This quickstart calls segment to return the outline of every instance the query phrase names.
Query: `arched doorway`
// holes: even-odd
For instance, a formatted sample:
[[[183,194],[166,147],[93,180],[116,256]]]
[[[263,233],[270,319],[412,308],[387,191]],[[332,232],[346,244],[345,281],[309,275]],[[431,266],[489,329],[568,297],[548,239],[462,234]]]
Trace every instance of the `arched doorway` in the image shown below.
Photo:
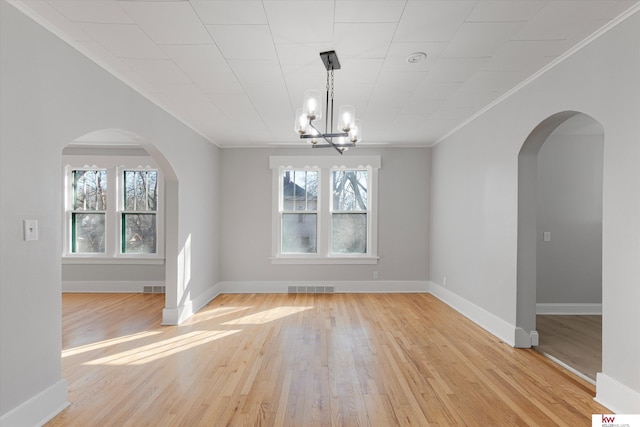
[[[540,311],[552,314],[584,314],[585,307],[602,307],[602,152],[604,137],[602,126],[590,116],[573,111],[565,111],[549,117],[538,125],[527,138],[519,154],[518,211],[518,266],[516,347],[528,347],[538,344],[538,333],[536,329],[536,314]]]
[[[102,129],[85,134],[70,142],[63,150],[63,155],[71,153],[82,153],[85,157],[93,155],[110,156],[118,156],[125,155],[150,158],[153,163],[161,172],[163,180],[163,187],[162,196],[164,200],[163,207],[162,224],[157,226],[162,227],[162,239],[158,243],[162,245],[162,252],[164,256],[164,262],[160,265],[153,267],[145,267],[150,273],[151,281],[158,282],[159,277],[165,291],[165,309],[163,313],[163,323],[166,323],[166,311],[177,307],[178,247],[178,180],[173,168],[167,159],[153,144],[135,133],[121,129]],[[157,273],[160,269],[162,274]],[[63,277],[65,272],[63,268]]]

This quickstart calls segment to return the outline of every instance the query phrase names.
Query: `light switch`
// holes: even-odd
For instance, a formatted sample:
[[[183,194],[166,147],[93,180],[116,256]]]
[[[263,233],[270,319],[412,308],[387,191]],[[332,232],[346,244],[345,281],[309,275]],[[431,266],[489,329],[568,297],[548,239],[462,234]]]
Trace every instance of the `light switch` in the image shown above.
[[[546,242],[550,242],[551,238],[550,236],[550,232],[544,232],[543,235],[543,241]]]
[[[38,240],[38,220],[26,220],[26,218],[23,222],[24,232],[24,241],[33,241]]]

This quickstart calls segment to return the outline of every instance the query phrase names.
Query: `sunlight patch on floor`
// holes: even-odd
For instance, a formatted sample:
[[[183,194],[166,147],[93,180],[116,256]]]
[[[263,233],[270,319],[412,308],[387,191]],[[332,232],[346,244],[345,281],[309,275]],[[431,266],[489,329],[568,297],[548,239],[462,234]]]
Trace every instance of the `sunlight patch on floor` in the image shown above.
[[[63,358],[80,354],[127,342],[152,336],[162,333],[159,331],[148,331],[111,339],[68,349],[62,351],[62,358]]]
[[[139,365],[149,363],[196,347],[234,334],[242,331],[239,330],[223,330],[221,331],[196,331],[148,345],[136,348],[94,360],[84,363],[88,365]]]
[[[223,325],[239,325],[243,324],[258,325],[280,319],[287,316],[299,313],[306,310],[314,308],[310,306],[284,306],[263,311],[242,317],[223,323]]]

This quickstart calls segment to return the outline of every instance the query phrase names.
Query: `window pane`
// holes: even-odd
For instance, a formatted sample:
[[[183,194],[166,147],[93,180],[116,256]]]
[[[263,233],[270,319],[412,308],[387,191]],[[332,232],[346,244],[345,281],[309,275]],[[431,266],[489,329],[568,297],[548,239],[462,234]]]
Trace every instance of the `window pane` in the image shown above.
[[[341,170],[333,172],[333,211],[367,211],[367,170]]]
[[[297,214],[282,214],[282,253],[317,253],[317,214],[295,213]]]
[[[332,214],[332,253],[367,253],[367,214]]]
[[[72,170],[74,195],[73,206],[73,210],[90,211],[99,211],[106,210],[107,190],[107,174],[105,170]]]
[[[122,249],[123,253],[156,253],[156,214],[141,214],[123,213],[123,238]]]
[[[155,211],[157,206],[158,187],[157,186],[157,171],[135,170],[124,172],[125,191],[124,192],[124,209],[136,211]]]
[[[72,253],[105,253],[105,214],[100,214],[72,213]]]
[[[318,171],[307,171],[285,170],[282,175],[283,181],[282,192],[283,190],[282,198],[283,202],[282,211],[317,211],[318,181]]]

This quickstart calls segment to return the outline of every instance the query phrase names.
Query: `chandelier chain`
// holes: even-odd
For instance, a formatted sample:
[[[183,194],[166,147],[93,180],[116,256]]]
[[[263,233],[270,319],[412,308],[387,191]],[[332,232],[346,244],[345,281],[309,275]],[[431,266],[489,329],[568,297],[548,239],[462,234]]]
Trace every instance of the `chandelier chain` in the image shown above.
[[[331,76],[331,81],[330,90],[331,90],[330,97],[332,101],[334,98],[334,71],[332,68],[330,72]]]

